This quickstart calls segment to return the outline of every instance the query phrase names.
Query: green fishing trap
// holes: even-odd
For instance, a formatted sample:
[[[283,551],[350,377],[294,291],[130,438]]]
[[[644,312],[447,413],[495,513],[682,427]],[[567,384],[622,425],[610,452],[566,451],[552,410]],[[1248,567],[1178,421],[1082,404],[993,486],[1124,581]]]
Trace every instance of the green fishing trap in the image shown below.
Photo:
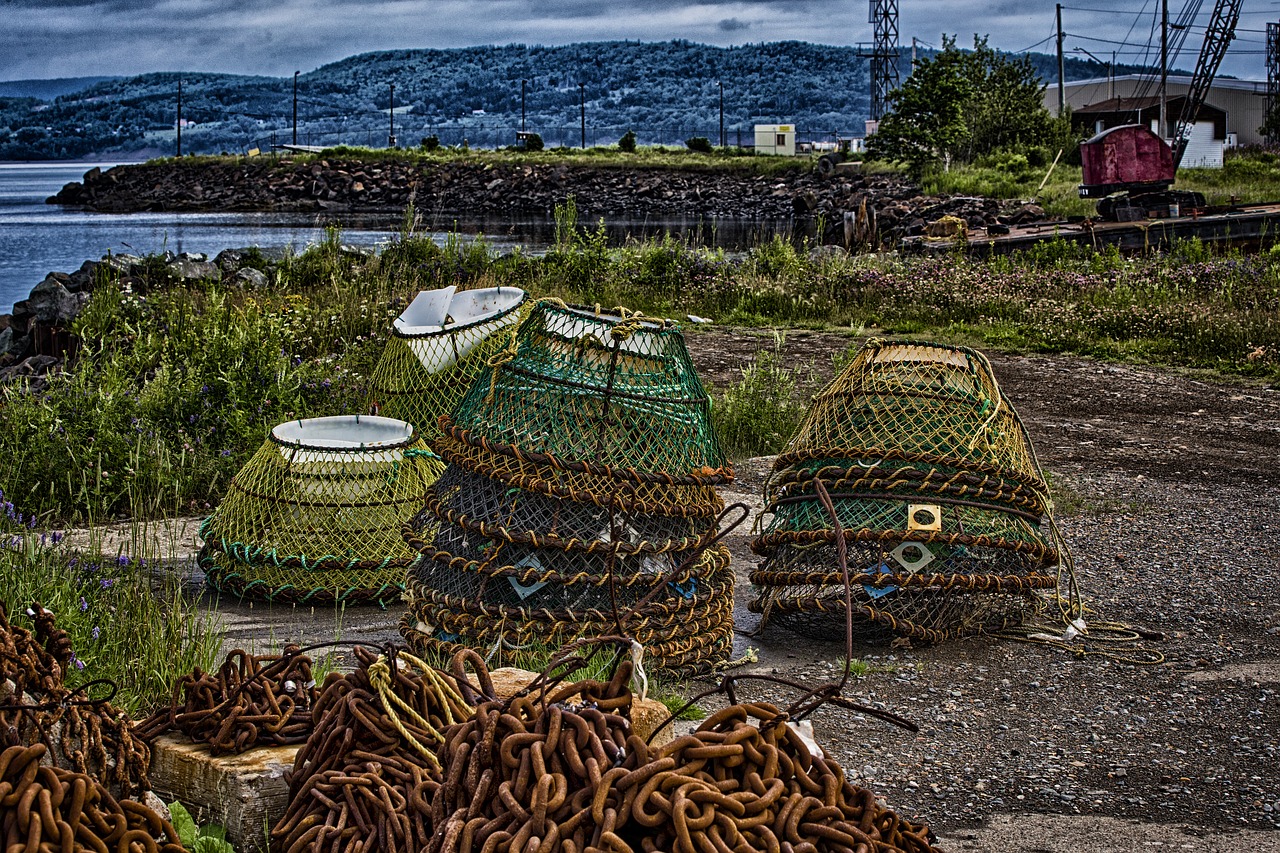
[[[589,461],[599,466],[669,474],[713,476],[726,466],[725,456],[710,425],[708,396],[694,370],[682,335],[671,321],[652,319],[620,309],[609,311],[567,306],[557,300],[541,300],[520,327],[512,348],[495,359],[455,409],[450,422],[478,443],[527,449],[562,459]]]
[[[418,556],[406,546],[399,532],[405,520],[418,510],[443,466],[409,423],[381,416],[336,416],[286,422],[273,428],[264,444],[232,480],[226,497],[200,528],[204,544],[199,560],[210,586],[238,597],[313,604],[375,602],[384,604],[398,600],[403,592],[406,569]]]
[[[425,558],[409,571],[410,608],[401,630],[414,646],[445,651],[462,644],[492,655],[533,643],[553,646],[580,636],[625,631],[647,647],[647,657],[657,669],[692,671],[726,660],[732,643],[732,578],[727,552],[713,543],[724,506],[714,486],[733,477],[709,423],[709,402],[674,324],[629,314],[568,307],[555,300],[536,303],[508,352],[493,359],[492,371],[481,375],[451,417],[440,418],[442,434],[432,445],[448,466],[404,531],[405,541]]]
[[[766,487],[763,530],[751,546],[764,560],[750,576],[756,592],[749,609],[807,633],[843,632],[846,590],[837,555],[836,523],[844,534],[856,626],[867,639],[892,633],[931,642],[1015,623],[1044,605],[1061,583],[1072,584],[1070,556],[1052,520],[1050,496],[1030,440],[1014,408],[1002,394],[985,357],[968,348],[929,343],[872,341],[818,394],[809,412],[775,463]]]

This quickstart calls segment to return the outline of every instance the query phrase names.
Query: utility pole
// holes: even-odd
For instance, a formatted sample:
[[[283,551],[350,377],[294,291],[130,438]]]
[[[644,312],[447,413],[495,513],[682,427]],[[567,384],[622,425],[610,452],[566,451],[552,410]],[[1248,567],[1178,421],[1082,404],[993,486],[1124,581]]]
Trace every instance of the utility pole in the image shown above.
[[[521,125],[520,129],[522,133],[526,131],[526,79],[521,79]]]
[[[870,57],[871,98],[870,119],[877,121],[888,111],[888,97],[899,85],[898,61],[899,29],[898,0],[869,0],[869,21],[873,26],[873,47]]]
[[[726,142],[724,120],[724,93],[723,80],[718,81],[719,89],[719,144],[721,148],[726,147]]]
[[[586,144],[585,105],[585,84],[579,82],[580,94],[580,106],[581,128],[581,148],[585,150]]]
[[[176,128],[177,132],[176,143],[176,151],[177,157],[182,157],[182,140],[181,136],[182,124],[182,81],[180,76],[177,83],[177,117]]]
[[[301,71],[295,70],[293,81],[293,95],[292,132],[292,143],[295,147],[298,143],[298,78]]]
[[[389,83],[389,126],[388,147],[394,149],[396,146],[396,138],[394,132],[394,97],[395,83]]]
[[[1159,94],[1159,135],[1160,139],[1166,139],[1168,134],[1167,113],[1167,85],[1168,63],[1168,0],[1162,0],[1161,25],[1161,64]]]
[[[1064,52],[1063,48],[1064,38],[1062,23],[1062,3],[1056,3],[1056,17],[1057,33],[1056,37],[1058,69],[1058,115],[1062,116],[1065,111],[1066,102],[1065,95],[1065,73]]]
[[[1266,23],[1267,106],[1266,119],[1264,126],[1266,142],[1270,145],[1276,145],[1280,140],[1277,122],[1280,118],[1277,114],[1277,109],[1280,109],[1280,23]]]

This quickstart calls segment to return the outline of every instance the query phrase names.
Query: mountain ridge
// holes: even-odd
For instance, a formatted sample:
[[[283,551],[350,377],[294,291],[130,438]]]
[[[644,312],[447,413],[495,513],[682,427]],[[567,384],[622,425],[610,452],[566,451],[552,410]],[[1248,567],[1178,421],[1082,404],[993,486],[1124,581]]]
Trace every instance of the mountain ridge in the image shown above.
[[[351,56],[296,76],[299,144],[385,146],[393,130],[400,145],[415,146],[432,135],[445,145],[512,145],[522,124],[554,145],[612,144],[627,130],[635,130],[640,144],[679,144],[695,134],[719,142],[722,85],[726,144],[749,142],[754,123],[789,123],[814,140],[862,134],[869,107],[867,61],[856,48],[789,41],[719,47],[678,40],[663,42],[583,42],[559,46],[522,45],[379,51]],[[177,89],[182,80],[183,153],[235,153],[293,141],[294,78],[168,71],[107,80],[45,100],[29,97],[0,97],[0,159],[65,159],[116,152],[176,149]],[[1073,58],[1066,61],[1068,79],[1097,76],[1103,66]],[[1028,53],[1042,79],[1056,76],[1056,57]],[[901,77],[909,74],[910,50],[903,48],[898,59]],[[387,113],[394,97],[394,119]]]

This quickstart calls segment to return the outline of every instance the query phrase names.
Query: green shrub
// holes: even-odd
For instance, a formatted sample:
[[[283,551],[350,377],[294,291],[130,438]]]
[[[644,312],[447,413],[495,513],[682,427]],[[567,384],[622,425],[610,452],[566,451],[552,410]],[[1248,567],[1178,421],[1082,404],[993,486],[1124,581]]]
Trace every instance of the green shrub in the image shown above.
[[[438,136],[434,134],[421,138],[420,147],[423,151],[430,152],[434,152],[439,148],[440,142]]]
[[[712,422],[726,452],[733,458],[752,457],[779,452],[798,426],[806,408],[806,402],[800,399],[800,379],[796,372],[782,364],[783,335],[775,334],[773,349],[760,351],[750,365],[742,371],[742,378],[713,399]]]
[[[694,136],[685,141],[685,145],[689,150],[697,152],[710,154],[714,150],[710,141],[707,137]]]
[[[634,153],[637,148],[637,137],[633,130],[629,130],[619,139],[618,148],[622,151],[628,153]]]

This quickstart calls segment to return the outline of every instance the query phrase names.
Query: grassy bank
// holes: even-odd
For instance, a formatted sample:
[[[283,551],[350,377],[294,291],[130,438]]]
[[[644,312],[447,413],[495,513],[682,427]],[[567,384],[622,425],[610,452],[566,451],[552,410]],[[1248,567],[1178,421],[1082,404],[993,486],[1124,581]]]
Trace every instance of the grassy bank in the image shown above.
[[[796,157],[758,156],[749,150],[734,147],[716,148],[710,153],[694,151],[681,146],[638,146],[634,152],[624,151],[615,146],[597,146],[588,148],[560,147],[533,151],[498,149],[442,147],[431,150],[420,148],[385,149],[342,146],[325,150],[317,154],[293,153],[287,156],[291,164],[313,162],[328,158],[361,161],[370,164],[400,163],[413,166],[425,166],[455,163],[501,166],[549,165],[585,168],[715,172],[728,172],[747,175],[776,175],[812,169],[816,158],[805,156]],[[196,168],[209,163],[243,162],[246,158],[223,155],[201,155],[152,161]]]
[[[1280,255],[1216,254],[1202,244],[1187,241],[1167,256],[1128,258],[1049,242],[1024,255],[984,263],[963,258],[815,257],[779,239],[738,258],[665,240],[609,248],[601,232],[564,223],[560,243],[544,256],[491,256],[482,245],[441,245],[409,235],[373,258],[346,252],[334,238],[278,265],[269,288],[250,291],[219,285],[175,286],[158,279],[133,294],[103,280],[75,327],[84,347],[74,365],[38,394],[13,384],[0,391],[0,443],[8,461],[0,487],[44,523],[201,513],[211,508],[231,477],[274,424],[295,418],[364,410],[366,380],[380,353],[390,322],[419,288],[509,284],[576,302],[628,305],[650,314],[682,317],[690,312],[730,325],[859,328],[875,334],[917,336],[1032,352],[1060,352],[1198,368],[1275,380],[1280,377]],[[778,384],[767,371],[747,379],[764,387]],[[761,442],[744,439],[734,444],[763,451]]]
[[[366,410],[366,382],[381,352],[390,323],[418,290],[444,286],[514,285],[579,303],[628,306],[652,315],[699,315],[727,325],[852,329],[1028,352],[1067,353],[1213,370],[1270,382],[1280,381],[1280,252],[1246,256],[1183,242],[1170,255],[1128,258],[1049,242],[1026,254],[985,262],[965,258],[835,257],[776,239],[738,258],[665,239],[610,248],[601,230],[580,227],[564,209],[557,244],[543,256],[491,254],[482,244],[434,243],[409,231],[375,257],[345,250],[336,231],[324,243],[274,265],[261,262],[271,284],[258,290],[210,283],[195,286],[167,280],[164,263],[153,263],[129,292],[105,271],[74,329],[82,344],[77,357],[41,390],[19,383],[0,388],[0,450],[8,463],[0,474],[8,547],[0,550],[0,595],[13,613],[37,601],[54,610],[71,632],[83,667],[72,678],[109,677],[121,684],[128,705],[153,703],[178,674],[211,663],[211,635],[170,582],[155,579],[141,554],[67,550],[51,532],[65,525],[207,513],[272,426],[290,419]],[[803,410],[811,381],[766,349],[738,383],[714,390],[716,425],[736,456],[776,452]]]

